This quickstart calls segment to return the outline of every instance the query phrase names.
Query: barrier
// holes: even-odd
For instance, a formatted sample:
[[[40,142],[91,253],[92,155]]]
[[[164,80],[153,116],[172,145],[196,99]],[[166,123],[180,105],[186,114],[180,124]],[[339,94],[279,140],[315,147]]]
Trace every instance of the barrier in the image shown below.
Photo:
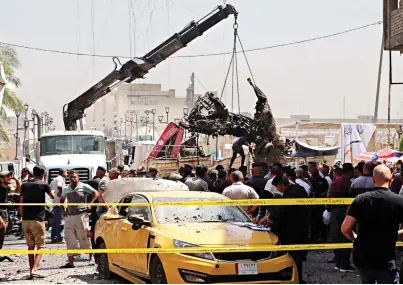
[[[325,250],[351,248],[353,247],[353,243],[334,243],[332,244],[313,244],[291,245],[270,245],[247,247],[230,247],[226,248],[218,247],[198,247],[176,248],[162,249],[164,248],[152,248],[142,249],[138,248],[122,249],[93,249],[57,250],[51,249],[33,250],[1,250],[0,253],[5,255],[16,254],[63,254],[74,253],[78,254],[99,253],[142,253],[146,254],[155,253],[189,253],[222,252],[241,252],[264,251],[286,251],[309,250]],[[52,204],[44,203],[0,203],[0,206],[155,206],[228,206],[235,205],[239,206],[254,205],[268,205],[272,206],[287,205],[350,205],[353,200],[352,198],[319,198],[287,199],[284,198],[280,199],[267,199],[227,200],[198,201],[178,202],[142,203],[67,203],[63,204],[59,203]],[[398,242],[396,246],[403,246],[403,242]]]
[[[0,206],[38,206],[227,206],[236,205],[240,206],[255,205],[268,205],[272,206],[287,205],[347,205],[352,204],[353,198],[312,198],[290,199],[282,198],[280,199],[264,199],[230,200],[222,200],[200,201],[174,202],[145,203],[67,203],[63,204],[57,203],[58,204],[38,203],[0,203]]]
[[[163,254],[186,253],[204,253],[217,252],[221,253],[238,252],[271,251],[288,251],[311,250],[327,250],[351,248],[353,247],[353,243],[334,243],[332,244],[312,244],[290,245],[271,245],[247,247],[229,247],[225,248],[219,247],[197,247],[175,248],[164,249],[162,248],[149,248],[143,249],[139,248],[119,249],[76,249],[72,250],[62,249],[53,249],[31,250],[0,250],[1,255],[20,254],[87,254],[91,253],[95,254],[104,253],[123,253],[127,254],[132,253],[140,253],[147,254],[156,253]],[[403,246],[403,242],[397,242],[396,246]]]

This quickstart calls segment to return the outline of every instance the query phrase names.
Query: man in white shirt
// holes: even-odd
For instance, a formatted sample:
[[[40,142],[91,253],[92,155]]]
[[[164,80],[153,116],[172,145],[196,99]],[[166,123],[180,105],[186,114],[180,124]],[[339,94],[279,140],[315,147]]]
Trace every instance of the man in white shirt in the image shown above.
[[[308,195],[308,197],[310,197],[311,191],[311,186],[302,179],[303,177],[303,171],[300,169],[296,169],[295,172],[296,177],[295,179],[295,183],[303,187],[306,191]]]
[[[328,165],[324,164],[323,164],[321,172],[322,173],[324,178],[327,180],[329,186],[329,190],[331,185],[332,184],[332,180],[329,176],[330,171],[330,167]]]
[[[223,195],[233,200],[255,199],[259,199],[259,196],[253,188],[243,184],[243,179],[244,179],[243,175],[241,171],[235,171],[231,174],[231,178],[233,182],[232,185],[225,188],[222,194]],[[258,208],[258,204],[254,206],[242,206],[241,208],[249,214],[250,214]]]
[[[272,177],[267,182],[264,190],[271,192],[274,196],[275,198],[278,197],[282,197],[283,195],[284,194],[279,191],[277,189],[273,184],[272,186],[272,182],[275,177],[279,175],[281,176],[282,174],[282,165],[278,163],[277,163],[272,166],[271,173]]]
[[[63,243],[63,234],[62,221],[61,208],[58,206],[53,206],[53,216],[51,236],[52,243]],[[59,169],[59,175],[51,181],[50,186],[51,191],[54,191],[55,195],[53,200],[53,204],[57,204],[60,203],[60,198],[63,190],[66,186],[65,181],[65,177],[67,177],[67,169]]]

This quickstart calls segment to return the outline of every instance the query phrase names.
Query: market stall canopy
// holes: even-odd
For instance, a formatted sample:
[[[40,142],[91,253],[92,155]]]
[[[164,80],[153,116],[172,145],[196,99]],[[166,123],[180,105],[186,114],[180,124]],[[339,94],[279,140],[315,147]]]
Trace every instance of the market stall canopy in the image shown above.
[[[371,161],[376,161],[380,159],[385,159],[392,158],[397,157],[395,158],[400,158],[403,154],[402,152],[388,148],[385,148],[375,153],[371,159]]]
[[[372,158],[374,157],[375,153],[376,152],[363,152],[355,157],[354,160],[358,162],[361,161],[367,162],[369,161],[373,161]],[[386,161],[388,163],[395,163],[402,158],[394,157],[389,157],[391,158],[387,158],[381,159],[383,158],[378,158],[377,161],[382,162]]]
[[[375,152],[364,152],[354,157],[355,160],[360,161],[371,161],[372,157],[374,156]]]
[[[295,141],[294,144],[295,152],[291,154],[291,157],[305,157],[326,156],[333,156],[337,154],[339,149],[340,149],[340,146],[330,147],[323,147],[311,146],[305,143],[299,141]]]

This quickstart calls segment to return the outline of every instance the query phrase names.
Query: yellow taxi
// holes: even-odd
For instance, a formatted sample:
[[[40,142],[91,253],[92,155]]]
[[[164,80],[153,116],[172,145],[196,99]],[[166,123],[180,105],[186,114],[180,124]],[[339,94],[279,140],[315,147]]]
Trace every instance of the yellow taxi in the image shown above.
[[[251,220],[239,206],[158,206],[146,205],[144,206],[120,206],[104,215],[97,222],[95,233],[97,248],[109,249],[126,248],[162,248],[211,247],[258,246],[274,244],[278,244],[278,237],[272,233],[249,228],[241,225],[249,224]],[[298,283],[298,275],[294,261],[288,254],[281,252],[256,251],[252,252],[204,253],[182,253],[140,254],[133,253],[101,254],[97,255],[98,270],[101,278],[109,278],[112,272],[134,283],[144,283],[146,279],[154,284],[185,283],[280,283],[287,284]],[[142,182],[136,181],[131,188],[127,182],[124,190],[120,194],[113,193],[114,202],[127,203],[170,203],[168,202],[223,200],[228,198],[216,193],[186,191],[182,183],[180,191],[174,188],[173,191],[132,191],[141,188],[146,189],[150,181]],[[121,182],[115,182],[115,191]],[[165,184],[164,180],[159,180],[160,186]]]

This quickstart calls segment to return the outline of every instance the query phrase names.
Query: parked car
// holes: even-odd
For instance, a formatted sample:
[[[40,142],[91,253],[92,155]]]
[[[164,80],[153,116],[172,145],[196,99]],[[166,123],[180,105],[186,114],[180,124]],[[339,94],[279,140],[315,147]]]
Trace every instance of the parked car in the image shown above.
[[[216,247],[253,246],[258,247],[278,243],[278,237],[270,232],[253,230],[238,223],[251,223],[250,219],[239,206],[160,206],[146,205],[144,206],[121,206],[101,217],[96,226],[95,237],[97,247],[105,249],[130,248],[159,248]],[[113,272],[134,283],[150,280],[153,284],[178,283],[279,283],[287,284],[298,283],[297,269],[293,260],[287,253],[256,250],[252,252],[202,253],[165,253],[157,254],[129,253],[99,254],[97,260],[100,277],[108,279]],[[217,193],[188,191],[182,187],[179,192],[174,186],[169,192],[166,184],[181,183],[159,179],[133,178],[111,183],[104,193],[111,193],[116,199],[112,202],[129,203],[151,203],[193,201],[226,200],[227,198]],[[163,191],[158,191],[158,186],[152,184],[158,183]],[[122,189],[122,196],[116,193]],[[152,187],[153,191],[146,191]]]

